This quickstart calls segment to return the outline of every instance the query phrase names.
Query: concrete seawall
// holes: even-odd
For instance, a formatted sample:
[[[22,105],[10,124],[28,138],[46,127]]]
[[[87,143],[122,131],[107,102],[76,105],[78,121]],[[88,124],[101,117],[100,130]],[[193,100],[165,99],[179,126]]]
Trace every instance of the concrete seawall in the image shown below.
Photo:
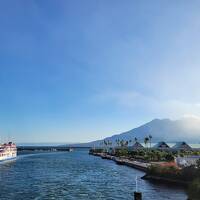
[[[148,163],[141,162],[128,160],[129,159],[121,158],[113,156],[103,153],[89,153],[92,155],[101,157],[103,159],[114,160],[112,161],[116,162],[116,164],[120,165],[124,165],[130,167],[146,172],[148,167],[151,165]]]
[[[178,185],[186,187],[188,186],[189,182],[177,180],[168,178],[162,177],[151,175],[145,174],[147,175],[145,175],[142,177],[141,178],[145,180],[153,181],[162,183],[166,183],[171,184]]]

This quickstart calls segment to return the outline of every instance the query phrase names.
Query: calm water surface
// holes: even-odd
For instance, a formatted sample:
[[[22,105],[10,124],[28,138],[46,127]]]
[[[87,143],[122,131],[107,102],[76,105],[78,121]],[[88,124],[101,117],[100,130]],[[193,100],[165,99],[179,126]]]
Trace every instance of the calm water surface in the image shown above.
[[[187,198],[185,192],[180,188],[174,188],[169,186],[156,184],[140,179],[144,174],[143,172],[124,166],[118,166],[112,161],[100,159],[102,158],[87,155],[89,151],[83,150],[78,150],[73,152],[51,153],[46,153],[40,154],[19,156],[15,161],[3,163],[0,164],[0,199],[4,200],[14,199],[18,200],[35,199],[35,200],[46,199],[87,200],[126,200],[133,199],[133,193],[135,189],[135,177],[138,176],[138,181],[139,189],[143,194],[143,199],[148,200],[184,200]]]

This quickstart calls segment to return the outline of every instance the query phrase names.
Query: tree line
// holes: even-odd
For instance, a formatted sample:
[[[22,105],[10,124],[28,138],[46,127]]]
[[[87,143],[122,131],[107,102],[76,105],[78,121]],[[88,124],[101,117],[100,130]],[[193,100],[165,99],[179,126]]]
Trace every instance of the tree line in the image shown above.
[[[114,143],[112,141],[108,140],[104,140],[100,142],[100,146],[109,147],[115,146],[115,145],[119,147],[127,147],[133,145],[137,142],[138,142],[138,138],[136,137],[133,139],[128,140],[120,139],[116,139]],[[144,142],[146,148],[147,148],[149,143],[150,147],[151,148],[152,143],[152,138],[154,138],[150,135],[148,135],[148,136],[144,138],[143,142]]]

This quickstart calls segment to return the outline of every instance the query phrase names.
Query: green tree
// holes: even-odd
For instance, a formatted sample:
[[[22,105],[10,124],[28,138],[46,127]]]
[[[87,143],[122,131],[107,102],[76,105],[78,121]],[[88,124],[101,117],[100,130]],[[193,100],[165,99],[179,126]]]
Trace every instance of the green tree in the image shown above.
[[[149,136],[150,147],[151,149],[151,144],[152,136],[150,134]]]
[[[138,140],[137,137],[134,138],[135,144]]]
[[[124,139],[120,140],[120,146],[123,147],[124,147],[124,140],[122,140]]]
[[[144,138],[145,147],[147,147],[148,141],[149,143],[149,138],[147,137]]]
[[[166,160],[169,161],[173,161],[174,160],[174,156],[170,153],[167,153],[165,157]]]
[[[115,139],[117,140],[115,141],[118,147],[120,146],[120,140],[119,139]]]

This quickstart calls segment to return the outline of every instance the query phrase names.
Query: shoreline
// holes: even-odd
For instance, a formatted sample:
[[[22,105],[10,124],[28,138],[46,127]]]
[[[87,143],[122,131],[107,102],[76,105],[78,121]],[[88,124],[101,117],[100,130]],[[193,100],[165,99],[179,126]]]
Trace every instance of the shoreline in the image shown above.
[[[123,165],[133,168],[146,172],[147,172],[147,170],[150,165],[149,163],[144,163],[137,161],[132,161],[126,158],[122,158],[114,156],[109,155],[104,153],[90,153],[90,155],[101,157],[103,159],[113,160],[116,164],[121,165]]]
[[[182,181],[173,179],[167,178],[162,177],[153,175],[146,174],[142,177],[141,178],[141,179],[146,180],[157,182],[162,183],[168,184],[172,184],[180,186],[187,187],[189,183],[189,182]]]
[[[132,161],[126,158],[122,158],[114,156],[109,155],[104,153],[91,153],[91,152],[88,154],[95,156],[103,158],[101,159],[113,160],[116,164],[120,165],[124,165],[138,170],[142,171],[146,173],[141,179],[152,181],[169,184],[173,184],[179,186],[187,187],[189,183],[190,182],[186,182],[178,180],[162,177],[148,174],[147,171],[148,171],[148,167],[151,166],[151,163],[147,163],[138,161]]]

